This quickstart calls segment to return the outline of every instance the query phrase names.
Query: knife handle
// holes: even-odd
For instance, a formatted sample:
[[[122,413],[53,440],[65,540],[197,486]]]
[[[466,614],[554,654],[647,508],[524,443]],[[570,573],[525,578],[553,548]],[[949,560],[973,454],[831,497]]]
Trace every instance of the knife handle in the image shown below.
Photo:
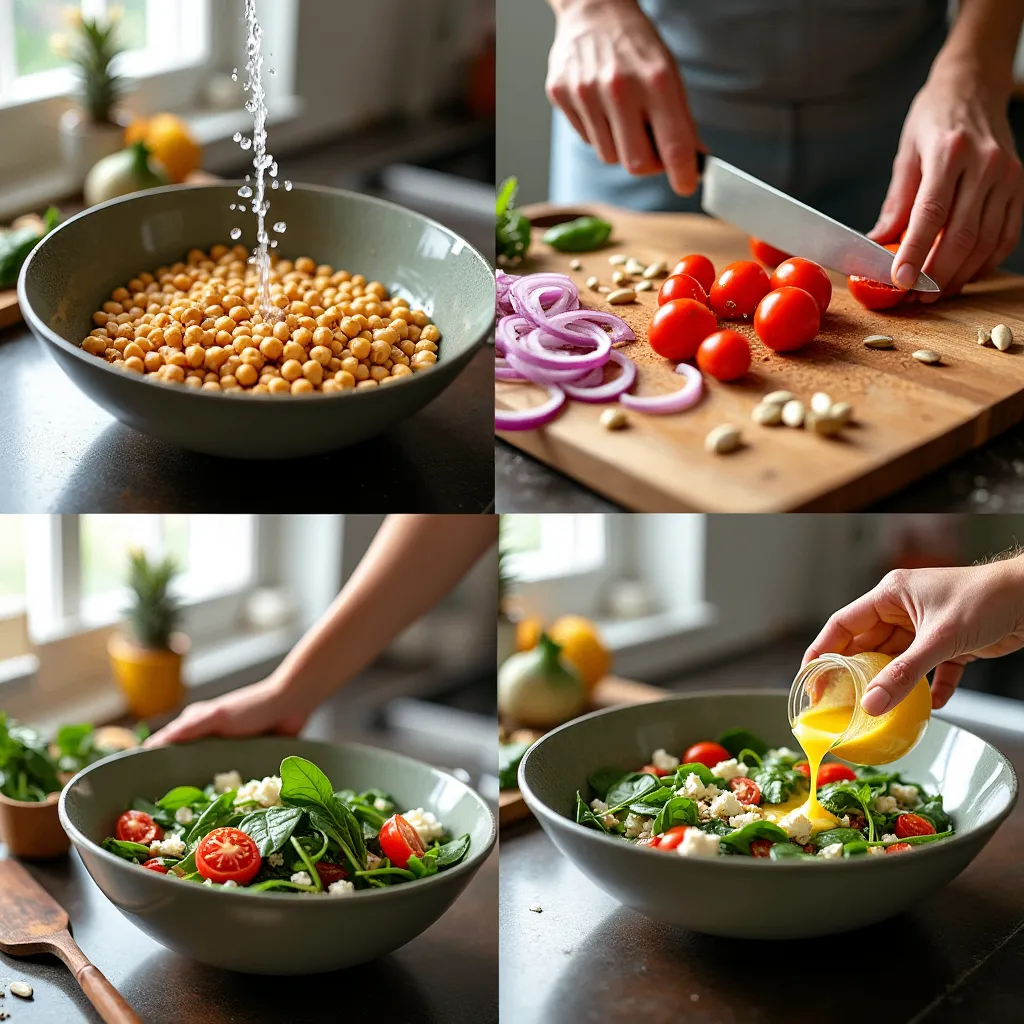
[[[129,1005],[99,970],[89,962],[77,972],[76,978],[82,990],[106,1024],[143,1024]]]

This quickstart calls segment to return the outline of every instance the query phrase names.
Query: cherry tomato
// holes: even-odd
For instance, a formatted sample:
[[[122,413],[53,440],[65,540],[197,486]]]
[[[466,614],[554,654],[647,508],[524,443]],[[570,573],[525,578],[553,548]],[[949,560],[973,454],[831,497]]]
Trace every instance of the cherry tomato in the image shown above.
[[[648,332],[649,344],[656,353],[674,362],[688,361],[694,357],[701,342],[718,328],[716,318],[707,306],[694,299],[675,299],[659,307],[655,313]]]
[[[709,292],[715,282],[716,274],[714,266],[710,259],[700,254],[690,254],[682,258],[672,270],[672,275],[689,275],[699,282],[705,292]]]
[[[165,866],[157,859],[150,859],[142,863],[142,867],[158,873],[165,874],[169,874],[169,869]]]
[[[913,845],[908,843],[896,843],[885,847],[885,854],[903,853],[913,850]]]
[[[729,780],[729,787],[741,803],[751,805],[757,805],[761,803],[762,795],[759,786],[753,779],[738,776]]]
[[[696,279],[687,274],[678,274],[668,277],[659,290],[658,304],[662,305],[675,299],[688,298],[693,299],[707,306],[709,301],[706,291]]]
[[[901,302],[907,293],[890,285],[859,276],[850,276],[847,280],[847,286],[850,293],[861,305],[870,310],[882,310],[894,307]]]
[[[915,814],[908,813],[900,815],[896,820],[894,831],[900,839],[912,836],[931,835],[936,833],[936,829],[927,819]]]
[[[711,768],[723,761],[730,759],[730,754],[724,747],[714,741],[702,741],[693,745],[686,750],[682,758],[682,763],[699,763]]]
[[[769,278],[765,271],[759,264],[748,261],[738,261],[728,265],[719,276],[710,290],[710,299],[711,309],[720,317],[727,319],[736,319],[751,315],[755,312],[759,303],[770,290]]]
[[[650,764],[643,766],[640,770],[640,774],[650,774],[659,777],[664,777],[672,773],[668,771]]]
[[[130,810],[121,814],[117,821],[115,832],[117,839],[122,841],[139,843],[147,846],[154,841],[162,839],[164,834],[163,829],[145,812],[134,810]]]
[[[800,288],[786,286],[771,292],[763,298],[757,307],[754,322],[756,334],[766,346],[777,352],[787,352],[795,350],[809,343],[817,334],[820,327],[820,312],[816,301],[810,293]]]
[[[635,846],[644,846],[656,848],[658,845],[658,836],[650,836],[645,838],[636,840]]]
[[[788,254],[757,238],[751,237],[748,243],[750,251],[755,260],[762,264],[774,267],[791,258]]]
[[[332,863],[324,861],[317,861],[314,865],[323,886],[327,887],[331,884],[347,877],[347,872],[342,866]]]
[[[856,779],[856,775],[854,771],[845,765],[833,762],[829,762],[820,766],[817,780],[817,784],[819,788],[830,783],[841,781],[852,781]]]
[[[201,876],[216,883],[223,883],[230,880],[240,885],[247,885],[259,871],[262,859],[255,843],[247,834],[234,827],[221,827],[213,830],[201,840],[196,850],[196,868]]]
[[[744,336],[735,331],[727,329],[714,332],[701,342],[697,352],[697,364],[701,371],[721,381],[734,381],[744,376],[750,368],[751,356],[749,344]]]
[[[751,841],[749,849],[751,857],[760,858],[769,858],[770,852],[773,842],[768,839],[761,838]]]
[[[406,868],[409,858],[413,856],[422,857],[424,853],[424,847],[417,832],[401,814],[395,814],[386,820],[379,833],[379,841],[383,854],[389,858],[395,867]]]
[[[822,314],[828,309],[832,294],[832,285],[827,273],[820,265],[806,259],[797,257],[786,260],[777,267],[770,280],[772,290],[787,286],[792,286],[802,288],[813,296]]]
[[[809,779],[810,777],[810,767],[807,761],[801,762],[794,765],[794,769],[802,774]]]
[[[660,850],[674,850],[680,845],[687,830],[691,826],[675,826],[664,833],[656,837],[656,848]]]

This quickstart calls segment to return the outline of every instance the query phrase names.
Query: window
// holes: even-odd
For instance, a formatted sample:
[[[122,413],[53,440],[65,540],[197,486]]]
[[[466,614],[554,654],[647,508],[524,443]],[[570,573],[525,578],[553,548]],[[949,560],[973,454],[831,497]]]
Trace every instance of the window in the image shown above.
[[[599,515],[549,514],[545,515],[505,515],[502,520],[502,548],[508,552],[508,569],[523,582],[596,572],[606,563],[605,517]]]

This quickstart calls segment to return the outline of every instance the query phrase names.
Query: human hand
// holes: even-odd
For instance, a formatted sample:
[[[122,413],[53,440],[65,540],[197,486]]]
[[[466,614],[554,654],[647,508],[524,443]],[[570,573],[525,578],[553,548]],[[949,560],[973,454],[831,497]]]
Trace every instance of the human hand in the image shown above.
[[[674,192],[691,196],[697,187],[696,152],[700,145],[678,68],[655,28],[634,0],[551,0],[557,16],[557,30],[550,53],[546,90],[550,101],[562,110],[580,136],[592,146],[603,163],[620,163],[633,175],[665,173]]]
[[[938,283],[942,295],[956,294],[968,281],[991,272],[1013,251],[1021,234],[1024,180],[1007,114],[1008,84],[980,70],[972,60],[938,58],[927,81],[914,100],[904,125],[889,187],[878,221],[868,236],[882,243],[896,240],[907,228],[893,263],[892,282],[899,288],[910,289],[921,269]],[[940,293],[918,293],[921,302],[935,302]]]
[[[872,681],[860,704],[869,715],[878,716],[902,701],[922,677],[935,668],[931,686],[933,708],[944,706],[961,680],[964,665],[977,658],[995,658],[1024,647],[1024,560],[1016,558],[980,566],[899,570],[888,573],[874,589],[832,615],[805,654],[803,664],[827,652],[849,655],[864,652],[881,652],[894,658]]]
[[[177,718],[148,738],[143,745],[150,747],[193,740],[206,736],[243,736],[271,733],[296,736],[307,720],[311,710],[298,705],[295,695],[271,677],[258,683],[246,686],[217,698],[188,705]]]

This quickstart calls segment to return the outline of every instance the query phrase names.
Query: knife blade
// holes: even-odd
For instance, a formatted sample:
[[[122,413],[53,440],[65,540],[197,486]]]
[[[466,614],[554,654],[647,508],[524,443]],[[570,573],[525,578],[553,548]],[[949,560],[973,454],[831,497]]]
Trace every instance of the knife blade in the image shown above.
[[[811,260],[842,274],[863,276],[876,281],[890,283],[894,254],[865,236],[721,159],[710,155],[698,154],[698,167],[702,172],[702,210],[777,248]],[[924,273],[920,273],[912,291],[939,292],[939,286]]]

